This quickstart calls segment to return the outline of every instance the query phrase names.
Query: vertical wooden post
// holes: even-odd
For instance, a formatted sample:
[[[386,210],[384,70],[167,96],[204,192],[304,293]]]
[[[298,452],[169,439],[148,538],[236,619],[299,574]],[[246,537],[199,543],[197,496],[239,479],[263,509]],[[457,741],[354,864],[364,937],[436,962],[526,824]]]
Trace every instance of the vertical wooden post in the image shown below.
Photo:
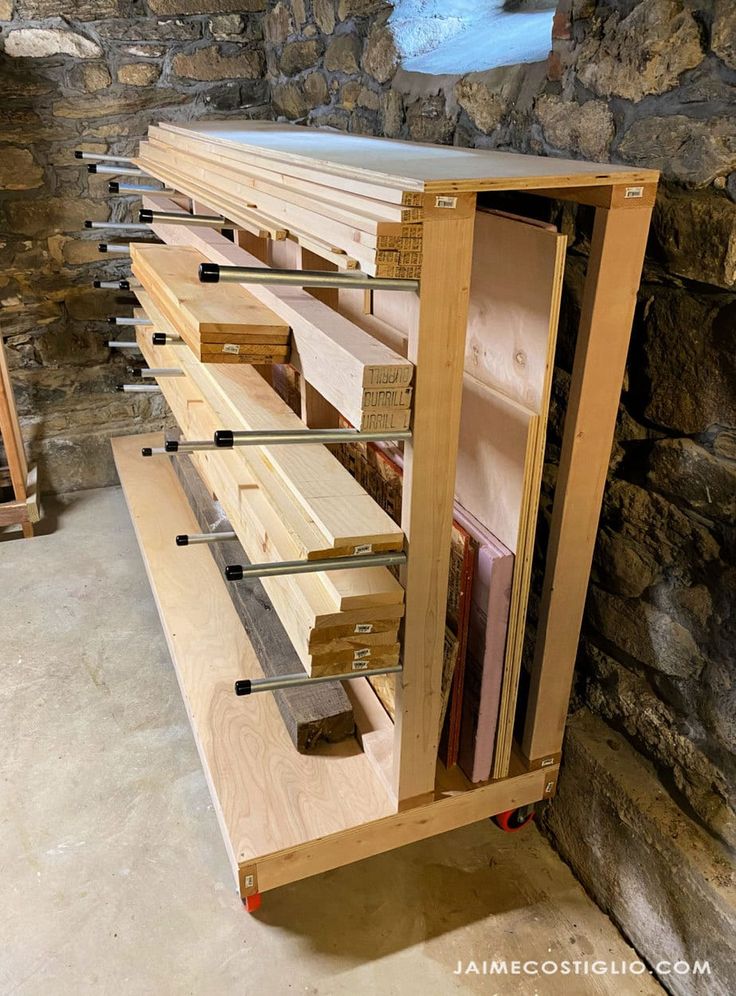
[[[2,336],[0,336],[0,433],[4,447],[14,494],[16,501],[25,502],[28,496],[27,487],[28,472],[23,441],[19,426],[12,387],[9,375]],[[21,522],[24,538],[30,538],[35,534],[30,520]]]
[[[530,691],[521,749],[531,765],[538,766],[556,759],[561,748],[578,643],[627,354],[651,214],[651,207],[597,209],[588,267],[553,510]]]
[[[405,448],[402,526],[407,538],[408,561],[403,578],[406,594],[403,646],[403,673],[397,682],[395,719],[394,786],[400,809],[433,792],[439,734],[440,697],[451,529],[471,267],[476,195],[472,193],[446,196],[424,195],[423,250],[418,321],[409,334],[408,358],[415,364],[413,436]]]

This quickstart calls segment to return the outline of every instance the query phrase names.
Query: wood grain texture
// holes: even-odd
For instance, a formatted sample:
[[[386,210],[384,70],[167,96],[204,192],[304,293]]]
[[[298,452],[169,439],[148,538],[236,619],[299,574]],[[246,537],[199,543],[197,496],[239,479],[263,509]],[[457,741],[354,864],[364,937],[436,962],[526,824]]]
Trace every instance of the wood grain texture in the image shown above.
[[[351,705],[341,685],[329,683],[274,691],[274,698],[291,740],[298,751],[306,753],[322,742],[338,742],[353,734],[355,727]],[[253,647],[264,676],[278,676],[306,673],[260,581],[254,579],[224,585]],[[192,462],[185,453],[172,458],[173,469],[203,533],[232,531],[232,526],[200,477]],[[222,574],[228,564],[250,562],[238,540],[211,543],[208,548]]]
[[[236,879],[242,866],[263,856],[298,847],[313,840],[358,827],[391,814],[393,805],[354,739],[323,746],[318,754],[302,755],[294,750],[271,695],[261,693],[243,700],[233,695],[234,680],[261,675],[257,659],[209,552],[201,547],[189,550],[189,570],[181,570],[181,551],[171,542],[171,533],[193,533],[199,528],[167,459],[151,463],[140,458],[141,445],[156,445],[156,436],[117,437],[112,444],[118,470],[184,700]]]
[[[198,140],[203,137],[212,145],[239,149],[267,160],[277,160],[284,171],[290,163],[332,176],[342,175],[375,184],[407,190],[437,193],[459,190],[523,189],[580,186],[608,186],[614,183],[637,185],[657,181],[658,171],[634,169],[628,167],[494,151],[466,149],[401,141],[301,127],[286,124],[229,119],[225,122],[207,121],[186,124],[162,123],[161,127]]]
[[[638,210],[597,208],[587,273],[550,530],[545,573],[522,748],[531,763],[555,755],[561,747],[571,682],[619,401],[632,322],[651,217],[651,207]]]

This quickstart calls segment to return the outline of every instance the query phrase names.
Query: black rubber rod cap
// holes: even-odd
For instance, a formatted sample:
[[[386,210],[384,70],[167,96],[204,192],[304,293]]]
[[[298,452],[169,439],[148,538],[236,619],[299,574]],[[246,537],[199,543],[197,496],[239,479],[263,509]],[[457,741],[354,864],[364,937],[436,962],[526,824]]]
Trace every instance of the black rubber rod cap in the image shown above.
[[[83,159],[83,152],[80,150],[75,150],[74,155],[75,159]]]
[[[140,369],[131,367],[132,368],[128,368],[128,374],[133,378],[141,378],[141,373]]]
[[[229,565],[225,567],[225,578],[230,581],[238,581],[243,579],[243,569],[242,565]]]
[[[176,536],[175,541],[177,546],[187,546],[189,542],[189,536],[185,534],[181,534]]]
[[[166,345],[166,334],[164,333],[157,332],[152,334],[152,343],[155,345]]]
[[[152,450],[152,448],[148,447],[144,447],[141,451],[141,455],[144,457],[150,457],[153,455]]]
[[[124,386],[122,385],[117,385],[116,390],[119,392],[123,393],[124,391]]]
[[[87,169],[88,173],[89,173],[93,174],[97,172],[97,165],[95,164],[88,164]]]
[[[108,184],[108,193],[119,193],[119,181],[110,181]]]
[[[99,243],[98,246],[98,251],[101,253],[106,253],[107,251],[107,244],[105,243]]]
[[[101,281],[99,280],[94,280],[93,283],[93,287],[99,289],[101,286]]]
[[[216,446],[224,448],[231,448],[234,444],[234,438],[233,431],[229,430],[217,430],[214,435],[214,441]]]
[[[84,222],[84,226],[87,230],[88,229],[92,228],[92,221],[90,220],[85,220]]]
[[[198,273],[200,282],[207,282],[214,283],[219,282],[220,276],[220,268],[219,264],[207,262],[200,264]]]
[[[166,453],[178,452],[179,448],[179,442],[176,440],[166,440],[164,447]]]
[[[119,288],[125,290],[126,290],[130,289],[130,285],[128,280],[121,280],[119,283]]]
[[[234,691],[237,696],[242,696],[251,694],[251,680],[247,679],[236,680],[234,684]]]
[[[108,316],[107,321],[108,323],[112,325],[116,325],[117,324],[116,317],[114,316]]]
[[[139,214],[138,220],[142,223],[150,223],[154,221],[153,215],[153,211],[149,209],[140,209]]]

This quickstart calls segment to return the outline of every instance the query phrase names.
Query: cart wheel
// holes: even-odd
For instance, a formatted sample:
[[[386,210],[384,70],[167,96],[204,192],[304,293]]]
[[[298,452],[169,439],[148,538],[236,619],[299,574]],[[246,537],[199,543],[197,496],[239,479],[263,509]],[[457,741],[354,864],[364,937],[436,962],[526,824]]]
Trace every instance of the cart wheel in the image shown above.
[[[243,898],[243,903],[247,912],[250,913],[254,913],[261,907],[262,893],[257,892]]]
[[[517,832],[527,826],[534,819],[534,809],[530,806],[525,806],[503,812],[493,817],[493,822],[502,830],[510,833]]]

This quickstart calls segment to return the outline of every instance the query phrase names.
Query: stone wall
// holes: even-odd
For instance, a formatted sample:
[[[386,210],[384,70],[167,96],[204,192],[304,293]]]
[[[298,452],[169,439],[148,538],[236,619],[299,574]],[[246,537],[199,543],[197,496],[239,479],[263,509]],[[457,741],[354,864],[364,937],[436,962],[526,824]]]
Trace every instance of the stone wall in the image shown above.
[[[107,197],[107,176],[91,176],[73,157],[74,148],[131,155],[150,122],[214,115],[252,104],[260,114],[269,91],[265,80],[260,18],[266,1],[175,3],[169,0],[75,0],[66,19],[57,16],[62,7],[47,0],[0,0],[0,31],[4,51],[0,56],[0,298],[2,325],[23,428],[44,489],[59,491],[112,484],[116,479],[107,437],[148,426],[160,428],[164,415],[161,399],[115,392],[126,379],[126,358],[106,348],[109,329],[104,323],[108,314],[129,312],[131,298],[91,288],[93,278],[121,276],[130,269],[124,259],[98,254],[97,243],[111,234],[84,229],[84,220],[132,220],[133,199]],[[188,7],[198,13],[182,17]]]

